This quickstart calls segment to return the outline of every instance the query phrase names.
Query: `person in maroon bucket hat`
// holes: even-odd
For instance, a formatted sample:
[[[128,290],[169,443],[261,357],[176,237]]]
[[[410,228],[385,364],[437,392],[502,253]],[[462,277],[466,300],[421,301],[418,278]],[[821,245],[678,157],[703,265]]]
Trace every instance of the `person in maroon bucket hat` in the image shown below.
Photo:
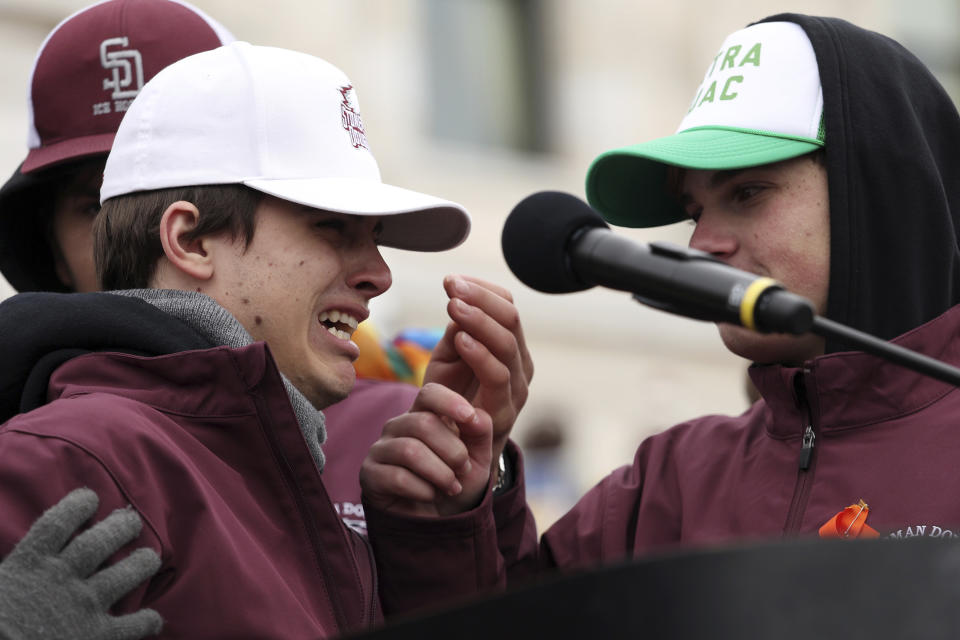
[[[35,59],[28,86],[28,154],[0,191],[0,271],[17,291],[93,291],[98,289],[92,258],[91,223],[99,207],[99,190],[105,160],[125,111],[144,83],[165,67],[181,58],[234,41],[230,31],[195,7],[177,0],[106,0],[77,11],[54,28],[43,43]]]

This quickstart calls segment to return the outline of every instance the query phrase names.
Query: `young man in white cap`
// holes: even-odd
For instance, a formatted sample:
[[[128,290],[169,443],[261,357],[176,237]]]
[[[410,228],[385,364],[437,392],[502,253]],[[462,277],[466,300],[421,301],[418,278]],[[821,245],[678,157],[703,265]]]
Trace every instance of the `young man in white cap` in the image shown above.
[[[105,160],[119,123],[136,94],[158,71],[178,59],[231,42],[234,38],[219,22],[182,0],[105,0],[86,7],[63,19],[46,37],[35,59],[28,86],[29,127],[27,157],[0,190],[0,270],[19,291],[99,291],[93,260],[92,223],[100,207],[99,194]],[[324,409],[328,438],[324,448],[333,455],[324,477],[326,490],[342,518],[361,532],[366,530],[356,472],[370,445],[379,435],[385,421],[408,410],[418,390],[412,385],[359,378],[351,397]],[[97,529],[103,535],[111,535],[114,519]],[[49,621],[49,612],[38,610],[37,619]],[[81,502],[87,507],[95,498],[85,494]],[[19,585],[10,588],[11,595],[24,592]],[[17,577],[18,585],[26,582],[26,576]],[[26,611],[21,604],[9,610]],[[40,574],[33,574],[34,586]]]
[[[896,42],[837,19],[777,15],[730,35],[719,49],[676,135],[604,153],[593,162],[587,177],[587,197],[607,220],[617,225],[654,226],[689,219],[696,225],[689,245],[736,267],[773,278],[812,301],[818,314],[952,364],[960,365],[960,237],[960,117],[949,97],[923,64]],[[952,386],[867,354],[812,336],[765,335],[719,324],[720,335],[728,349],[754,363],[749,372],[763,398],[739,417],[711,416],[690,420],[642,442],[632,464],[612,472],[542,536],[539,557],[505,557],[508,566],[543,565],[568,569],[621,560],[670,547],[782,536],[861,537],[955,537],[960,529],[960,506],[952,489],[960,486],[958,467],[960,396]]]
[[[22,411],[0,428],[1,543],[6,551],[45,507],[76,486],[86,485],[100,496],[101,512],[131,504],[145,522],[136,544],[156,549],[163,563],[156,577],[119,602],[117,614],[149,605],[164,618],[164,634],[195,637],[328,637],[381,619],[374,561],[364,540],[342,524],[322,483],[324,427],[320,409],[350,392],[357,349],[348,337],[372,299],[390,287],[390,273],[379,252],[380,245],[436,252],[460,244],[469,232],[469,215],[457,204],[381,183],[350,81],[333,66],[305,54],[238,43],[176,62],[147,83],[124,118],[106,165],[95,234],[98,273],[105,289],[124,288],[115,294],[22,294],[0,305],[0,326],[9,358],[1,404]],[[463,276],[444,280],[452,323],[437,348],[412,412],[394,420],[418,428],[457,428],[463,440],[435,454],[456,470],[442,486],[449,511],[462,511],[489,483],[490,470],[524,401],[532,368],[514,307],[506,291]],[[465,574],[449,593],[472,589],[477,580]],[[459,528],[467,545],[476,532]],[[436,519],[455,528],[457,517]]]

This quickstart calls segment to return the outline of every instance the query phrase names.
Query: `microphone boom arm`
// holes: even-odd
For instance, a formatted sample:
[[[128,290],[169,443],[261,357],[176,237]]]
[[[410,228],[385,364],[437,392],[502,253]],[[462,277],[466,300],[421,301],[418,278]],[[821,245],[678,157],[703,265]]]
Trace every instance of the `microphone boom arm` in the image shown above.
[[[863,351],[877,356],[933,378],[960,387],[960,369],[946,363],[856,330],[823,317],[816,315],[811,332],[826,338],[832,338]]]

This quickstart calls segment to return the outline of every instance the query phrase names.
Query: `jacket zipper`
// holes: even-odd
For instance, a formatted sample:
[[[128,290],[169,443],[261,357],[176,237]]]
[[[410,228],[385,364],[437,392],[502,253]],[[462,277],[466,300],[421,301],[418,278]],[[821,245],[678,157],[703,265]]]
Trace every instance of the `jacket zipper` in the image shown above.
[[[258,393],[251,393],[261,422],[268,422],[263,429],[279,470],[296,505],[297,510],[306,525],[305,529],[317,559],[317,567],[330,609],[338,629],[342,630],[351,628],[340,601],[341,595],[329,579],[335,574],[331,569],[330,562],[327,556],[327,551],[319,540],[315,529],[317,525],[299,488],[297,481],[275,433],[268,407],[264,398]]]
[[[815,469],[815,460],[814,456],[816,437],[815,423],[806,392],[806,378],[811,372],[805,370],[796,376],[795,385],[798,407],[802,416],[803,435],[798,460],[797,480],[784,528],[784,535],[796,534],[801,526],[813,482],[813,476]]]
[[[813,453],[816,437],[812,425],[808,424],[804,432],[803,436],[799,462],[799,470],[804,471],[809,470]]]

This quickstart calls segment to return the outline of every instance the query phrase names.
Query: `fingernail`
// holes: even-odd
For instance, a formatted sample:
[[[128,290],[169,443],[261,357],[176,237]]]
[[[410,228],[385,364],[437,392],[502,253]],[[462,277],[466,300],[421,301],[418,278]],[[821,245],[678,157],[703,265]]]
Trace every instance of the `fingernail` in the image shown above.
[[[475,341],[470,335],[465,332],[461,332],[462,340],[465,347],[469,348],[473,348],[475,345]]]
[[[457,411],[457,418],[458,422],[474,422],[476,415],[475,410],[471,407],[467,406],[461,406]]]
[[[458,295],[463,295],[467,293],[467,285],[462,279],[458,278],[453,278],[451,283],[451,287],[454,293]]]
[[[455,496],[459,495],[462,491],[462,484],[458,481],[454,481],[452,488],[447,494],[451,496]]]

